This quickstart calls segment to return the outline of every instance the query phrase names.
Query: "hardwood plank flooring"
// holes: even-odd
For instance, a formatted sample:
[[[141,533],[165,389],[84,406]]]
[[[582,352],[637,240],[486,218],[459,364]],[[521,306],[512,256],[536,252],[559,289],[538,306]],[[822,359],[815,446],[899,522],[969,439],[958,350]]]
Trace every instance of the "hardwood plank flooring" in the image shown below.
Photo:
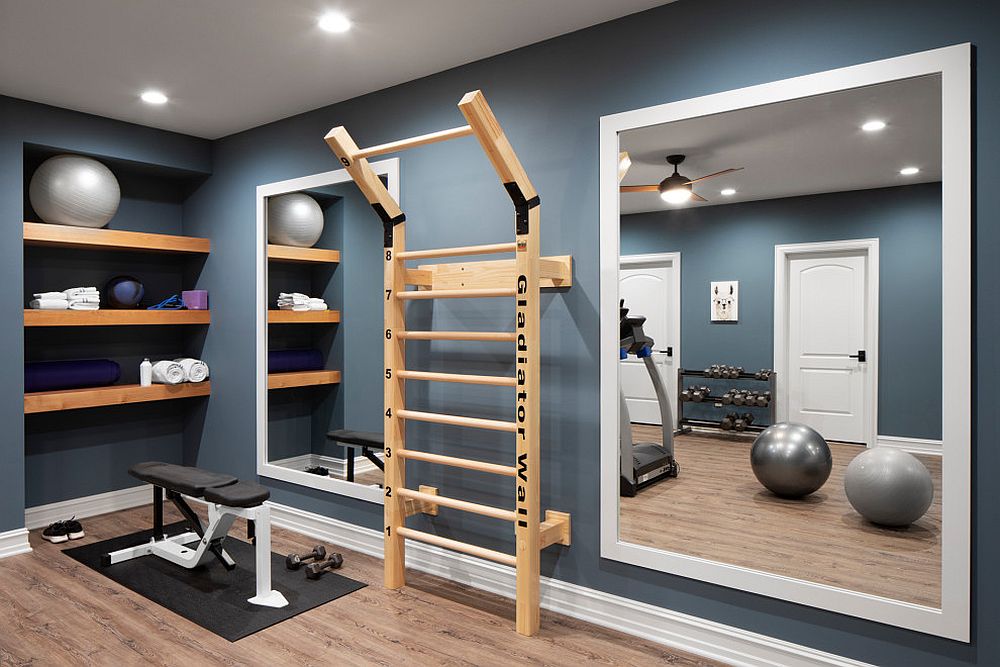
[[[382,587],[382,560],[341,549],[345,559],[343,574],[370,584],[367,588],[304,613],[232,644],[59,553],[66,545],[50,545],[34,530],[30,538],[35,551],[0,561],[0,665],[105,665],[117,667],[136,665],[394,665],[491,665],[512,664],[579,665],[583,664],[708,666],[720,664],[669,649],[660,645],[543,610],[541,633],[532,639],[515,634],[513,601],[425,574],[408,572],[408,586],[393,592]],[[87,536],[73,546],[148,528],[151,508],[144,507],[85,520]],[[288,531],[275,529],[272,536],[275,552],[307,551],[316,541]],[[165,508],[167,521],[181,518],[169,507]],[[234,535],[244,534],[244,526],[236,525]]]
[[[842,488],[845,468],[862,449],[856,445],[831,443],[834,465],[830,478],[819,491],[801,500],[781,499],[760,486],[749,465],[749,453],[754,437],[694,433],[675,437],[675,454],[680,466],[680,476],[643,489],[635,498],[620,498],[620,538],[624,541],[936,608],[940,606],[941,558],[941,456],[920,456],[935,481],[935,500],[925,516],[906,529],[881,528],[865,521],[851,507]],[[636,442],[660,442],[658,427],[634,424],[632,429]]]

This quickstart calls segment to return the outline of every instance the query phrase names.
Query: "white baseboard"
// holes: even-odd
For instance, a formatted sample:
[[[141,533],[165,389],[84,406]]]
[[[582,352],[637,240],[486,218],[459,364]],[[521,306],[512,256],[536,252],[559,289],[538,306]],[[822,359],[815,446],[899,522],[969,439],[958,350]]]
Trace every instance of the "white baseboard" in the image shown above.
[[[754,667],[865,667],[864,663],[663,608],[546,577],[541,578],[541,604],[546,609],[712,659],[739,666]],[[512,568],[414,541],[406,541],[408,567],[513,599],[515,590],[515,572]],[[315,538],[337,546],[380,558],[384,555],[382,531],[369,529],[276,503],[270,503],[272,525]]]
[[[327,455],[307,453],[297,456],[273,461],[269,464],[296,470],[304,470],[310,467],[321,466],[330,470],[330,476],[343,480],[346,476],[347,459],[331,457]],[[355,461],[355,476],[377,469],[374,463],[364,456],[356,456]],[[377,454],[379,460],[383,459],[382,454]]]
[[[68,519],[73,516],[80,519],[152,503],[151,488],[148,484],[124,489],[27,508],[25,512],[25,529],[30,530],[46,526],[56,521]]]
[[[878,435],[877,439],[877,445],[881,447],[887,447],[899,449],[913,454],[942,455],[943,451],[943,444],[941,440],[933,440],[907,437]]]
[[[20,528],[0,533],[0,559],[31,552],[32,548],[30,547],[28,530],[24,528]]]

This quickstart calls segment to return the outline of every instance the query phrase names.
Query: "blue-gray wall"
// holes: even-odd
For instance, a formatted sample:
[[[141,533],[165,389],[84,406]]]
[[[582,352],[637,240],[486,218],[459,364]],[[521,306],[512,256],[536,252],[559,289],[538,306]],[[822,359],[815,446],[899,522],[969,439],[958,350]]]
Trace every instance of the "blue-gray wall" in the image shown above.
[[[880,435],[934,439],[941,438],[941,208],[940,183],[916,185],[653,212],[621,216],[621,253],[681,252],[681,367],[700,370],[714,363],[737,365],[751,370],[773,367],[774,246],[780,244],[867,238],[879,238],[879,335],[879,431]],[[710,282],[721,280],[740,281],[739,323],[711,323],[708,296]]]
[[[212,177],[185,204],[185,230],[212,237],[213,251],[199,279],[212,290],[213,322],[205,342],[205,356],[213,362],[213,394],[185,442],[187,461],[251,478],[255,471],[253,362],[254,290],[254,188],[259,184],[334,169],[336,163],[321,139],[332,125],[346,124],[361,144],[374,144],[462,123],[454,104],[468,89],[483,88],[542,196],[542,248],[545,253],[573,253],[577,272],[573,289],[543,298],[543,488],[545,505],[574,513],[574,543],[570,549],[546,550],[543,569],[546,575],[866,661],[902,665],[990,665],[1000,663],[1000,637],[992,631],[1000,617],[1000,572],[993,565],[1000,557],[1000,507],[991,499],[994,471],[1000,468],[999,430],[992,413],[1000,397],[994,379],[1000,361],[995,344],[975,345],[976,383],[970,390],[974,414],[974,549],[973,642],[967,645],[600,559],[598,537],[598,214],[597,169],[598,118],[602,115],[967,41],[977,44],[976,128],[977,160],[976,285],[976,340],[992,341],[1000,325],[989,286],[999,283],[996,183],[1000,168],[992,158],[1000,144],[1000,128],[993,121],[1000,112],[1000,16],[993,3],[870,0],[814,3],[784,1],[684,0],[676,3],[225,138],[211,144]],[[478,147],[465,140],[413,150],[402,160],[402,194],[411,247],[510,241],[511,207]],[[0,211],[5,219],[0,278],[13,285],[21,281],[20,231],[10,223],[20,217],[20,142],[33,133],[34,107],[4,101],[0,142]],[[203,144],[162,133],[162,144],[146,142],[147,131],[80,115],[74,122],[49,123],[47,144],[87,151],[97,142],[115,143],[123,153],[147,154],[155,148],[176,159],[203,151]],[[9,424],[7,445],[0,456],[0,481],[5,488],[0,528],[20,526],[23,503],[20,384],[15,378],[0,392],[0,419]],[[276,501],[375,528],[382,524],[379,506],[266,480]],[[494,348],[443,345],[412,354],[413,363],[505,369],[510,356]],[[4,378],[20,376],[21,323],[11,318],[0,322],[0,336],[8,353],[0,362]],[[509,416],[509,400],[476,390],[449,407],[470,414]],[[509,494],[468,474],[443,485],[453,492],[502,502]],[[489,545],[496,524],[457,520],[446,514],[440,527]],[[469,327],[510,326],[509,312],[472,306],[461,321]],[[509,461],[508,444],[485,437],[462,444],[464,454]],[[455,444],[460,436],[443,428],[412,431],[430,449]],[[415,317],[445,326],[460,305],[416,309]],[[438,406],[444,388],[412,392],[412,402]],[[20,295],[0,295],[6,313],[21,308]],[[372,257],[367,280],[380,280],[380,260]],[[365,385],[361,400],[378,400]]]

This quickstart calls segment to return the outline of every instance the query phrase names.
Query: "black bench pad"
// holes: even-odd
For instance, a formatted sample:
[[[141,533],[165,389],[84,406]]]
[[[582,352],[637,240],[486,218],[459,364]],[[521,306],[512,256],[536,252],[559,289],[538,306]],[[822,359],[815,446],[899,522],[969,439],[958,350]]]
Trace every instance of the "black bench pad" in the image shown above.
[[[270,493],[268,489],[255,483],[241,481],[234,484],[206,489],[204,495],[206,501],[233,507],[241,507],[246,508],[260,505],[269,498]]]
[[[342,429],[328,432],[326,437],[331,440],[338,442],[368,447],[375,449],[384,449],[384,434],[380,432],[371,432]]]
[[[209,471],[197,468],[160,462],[144,462],[133,465],[129,470],[129,474],[141,480],[160,487],[194,497],[202,497],[208,489],[236,484],[238,480],[233,476]]]

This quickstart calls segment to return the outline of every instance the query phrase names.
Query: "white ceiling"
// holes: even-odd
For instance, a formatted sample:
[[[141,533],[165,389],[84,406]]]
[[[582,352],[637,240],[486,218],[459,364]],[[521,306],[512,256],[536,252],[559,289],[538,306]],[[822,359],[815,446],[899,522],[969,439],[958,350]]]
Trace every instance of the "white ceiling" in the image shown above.
[[[704,203],[690,202],[685,207],[884,187],[941,180],[941,96],[940,77],[928,76],[633,130],[620,134],[620,148],[629,152],[633,164],[622,185],[655,184],[673,172],[664,157],[675,152],[688,155],[679,172],[691,179],[732,167],[746,167],[742,170],[693,185],[695,192],[711,201]],[[621,194],[621,214],[671,209],[655,192]],[[870,119],[883,119],[888,125],[882,132],[866,133],[859,126]],[[917,176],[902,177],[898,170],[911,165],[922,169]],[[720,196],[720,190],[729,186],[738,190],[734,196]]]
[[[672,0],[319,0],[0,0],[0,93],[202,137],[215,138],[380,89],[663,4]],[[317,17],[332,8],[349,15],[355,27],[347,34],[329,34],[316,27]],[[153,108],[140,102],[137,95],[145,88],[159,88],[171,98],[167,105]]]

